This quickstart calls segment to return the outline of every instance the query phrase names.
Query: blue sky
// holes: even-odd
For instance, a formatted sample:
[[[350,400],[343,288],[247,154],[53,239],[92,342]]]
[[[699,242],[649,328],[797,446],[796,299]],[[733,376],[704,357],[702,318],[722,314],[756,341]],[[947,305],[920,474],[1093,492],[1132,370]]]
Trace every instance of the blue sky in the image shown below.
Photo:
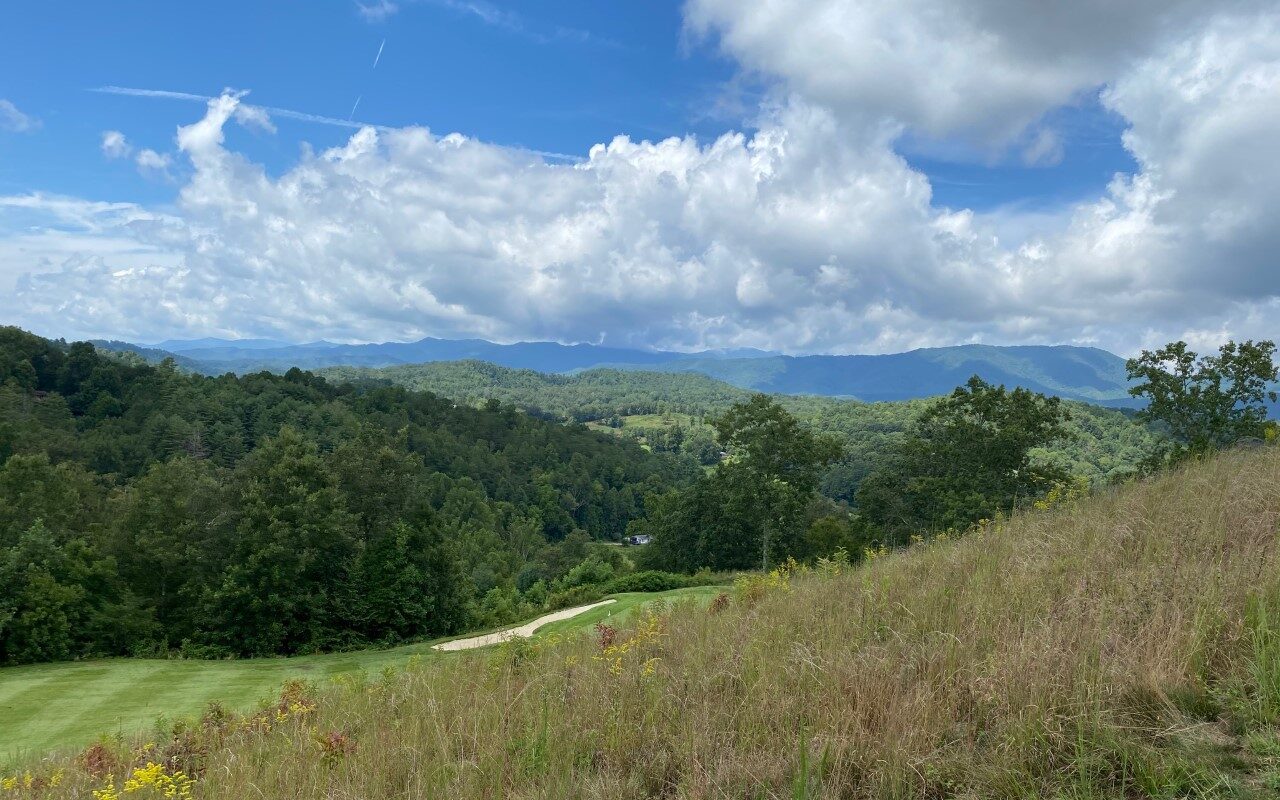
[[[1280,9],[1273,0],[1082,0],[1071,3],[1010,3],[1006,0],[694,0],[634,3],[471,0],[331,0],[287,3],[57,2],[8,6],[0,32],[0,319],[51,335],[153,340],[208,336],[350,341],[408,340],[428,336],[579,342],[675,349],[754,347],[792,352],[886,352],[963,342],[1096,344],[1123,354],[1178,338],[1206,347],[1229,337],[1276,337],[1280,287]]]
[[[389,126],[424,125],[440,133],[456,131],[488,141],[581,155],[593,144],[624,132],[643,139],[691,133],[715,136],[731,121],[712,118],[712,108],[733,67],[704,47],[682,48],[677,4],[521,3],[518,10],[478,4],[415,3],[382,20],[368,20],[351,1],[308,3],[229,2],[206,5],[170,2],[17,4],[6,12],[0,68],[9,78],[2,95],[42,121],[42,135],[4,140],[3,179],[6,190],[39,189],[111,199],[163,199],[167,189],[136,179],[127,168],[102,162],[97,145],[101,130],[118,128],[143,147],[168,148],[176,125],[188,123],[197,111],[181,101],[145,99],[93,93],[95,87],[116,86],[212,95],[227,87],[250,90],[251,102],[346,120],[359,97],[355,120]],[[302,140],[321,148],[341,143],[351,130],[280,120],[280,136],[237,135],[234,145],[277,171],[293,161]],[[373,61],[384,40],[386,44],[376,70]]]
[[[91,91],[109,86],[212,95],[227,87],[249,91],[250,103],[387,126],[425,125],[437,133],[460,132],[486,141],[581,157],[593,145],[623,133],[640,140],[692,134],[708,141],[729,130],[751,130],[761,86],[707,39],[684,32],[680,2],[652,2],[628,4],[565,0],[505,4],[474,2],[406,2],[386,17],[365,13],[348,0],[324,0],[312,3],[223,2],[211,4],[160,2],[16,4],[7,10],[0,57],[0,74],[8,76],[0,94],[41,122],[40,136],[0,138],[0,191],[44,191],[112,201],[165,202],[174,194],[174,182],[141,176],[126,163],[105,161],[97,148],[102,130],[121,130],[138,147],[169,150],[175,128],[198,112],[188,101],[124,96]],[[1133,169],[1133,161],[1119,142],[1124,123],[1088,97],[1055,112],[1065,135],[1061,162],[1027,168],[1015,154],[899,143],[899,152],[931,178],[936,204],[988,210],[1008,203],[1039,208],[1097,195],[1116,172]],[[278,173],[294,162],[302,141],[321,149],[339,144],[352,133],[344,128],[279,119],[277,136],[237,130],[230,135],[232,146]]]

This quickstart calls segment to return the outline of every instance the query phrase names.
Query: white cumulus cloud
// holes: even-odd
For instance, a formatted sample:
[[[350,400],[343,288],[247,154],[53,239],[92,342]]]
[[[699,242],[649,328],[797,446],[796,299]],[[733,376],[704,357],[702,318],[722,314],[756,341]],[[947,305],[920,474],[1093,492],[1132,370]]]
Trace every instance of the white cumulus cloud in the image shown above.
[[[141,172],[161,174],[167,172],[172,160],[170,155],[147,148],[139,151],[135,159],[136,164]]]
[[[103,154],[109,158],[119,158],[126,157],[131,153],[132,149],[123,133],[119,131],[111,130],[102,132],[101,142],[100,146]]]
[[[797,92],[865,124],[880,124],[885,118],[932,136],[965,135],[986,142],[1011,140],[1042,115],[1113,79],[1127,64],[1163,42],[1195,31],[1208,19],[1233,10],[1267,6],[1254,0],[1126,0],[1083,0],[1047,3],[1018,0],[779,0],[748,4],[733,0],[691,0],[685,9],[691,30],[718,38],[720,47],[749,68],[778,81],[786,91]]]

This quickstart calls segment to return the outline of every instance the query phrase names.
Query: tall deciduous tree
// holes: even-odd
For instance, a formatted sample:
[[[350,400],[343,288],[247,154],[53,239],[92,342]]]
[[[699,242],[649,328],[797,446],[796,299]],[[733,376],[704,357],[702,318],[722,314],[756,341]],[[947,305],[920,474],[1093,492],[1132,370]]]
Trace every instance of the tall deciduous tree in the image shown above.
[[[342,610],[349,620],[349,625],[369,641],[388,643],[413,637],[446,635],[461,629],[466,620],[466,600],[470,587],[430,510],[422,508],[408,516],[374,532],[364,545],[353,567],[350,596]]]
[[[706,566],[717,569],[760,568],[802,551],[806,508],[815,495],[823,469],[842,454],[836,441],[809,431],[768,396],[759,393],[746,402],[737,404],[712,422],[720,446],[728,455],[715,472],[691,488],[662,499],[654,510],[653,519],[646,531],[654,536],[652,562],[659,566],[688,570]]]
[[[801,426],[797,420],[766,395],[758,394],[745,403],[734,404],[726,413],[712,421],[719,444],[729,452],[729,461],[719,475],[729,485],[732,501],[760,520],[759,551],[761,568],[767,568],[776,553],[795,552],[805,508],[816,492],[823,468],[840,457],[841,449],[836,440],[815,434]]]
[[[115,501],[112,511],[113,523],[107,549],[118,564],[119,575],[141,604],[153,612],[169,643],[175,645],[195,634],[191,608],[200,600],[201,587],[215,577],[220,565],[213,560],[221,555],[210,547],[220,526],[228,522],[221,506],[225,499],[215,469],[205,461],[182,457],[155,464]]]
[[[976,376],[925,412],[886,463],[864,481],[856,497],[863,516],[880,527],[892,541],[914,533],[961,528],[1042,493],[1068,477],[1060,468],[1033,462],[1031,451],[1066,436],[1068,415],[1058,400],[1022,388],[995,387]]]
[[[1266,402],[1277,402],[1277,393],[1269,388],[1277,379],[1277,368],[1274,362],[1275,344],[1268,340],[1257,341],[1247,340],[1241,343],[1229,342],[1220,347],[1218,355],[1199,356],[1180,340],[1153,351],[1143,351],[1140,356],[1127,362],[1128,378],[1139,382],[1130,389],[1130,395],[1147,399],[1148,405],[1140,413],[1143,418],[1165,424],[1182,448],[1181,452],[1195,454],[1208,452],[1247,437],[1262,437],[1267,415]]]
[[[255,449],[238,476],[240,512],[231,543],[230,566],[211,599],[219,644],[246,656],[307,652],[342,643],[330,641],[347,581],[347,572],[356,544],[356,517],[349,512],[334,477],[315,446],[289,427]]]

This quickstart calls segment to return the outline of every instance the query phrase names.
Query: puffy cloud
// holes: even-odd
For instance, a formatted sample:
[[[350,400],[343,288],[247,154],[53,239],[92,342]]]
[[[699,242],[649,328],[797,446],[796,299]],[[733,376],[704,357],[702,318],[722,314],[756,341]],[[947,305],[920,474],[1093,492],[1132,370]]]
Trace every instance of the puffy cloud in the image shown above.
[[[41,125],[40,120],[19,110],[12,102],[6,99],[0,98],[0,130],[22,133],[31,132],[39,129]]]
[[[1077,207],[1067,231],[1035,242],[1034,257],[1024,256],[1016,271],[1031,276],[1048,290],[1031,296],[1054,327],[1085,330],[1105,343],[1127,330],[1126,346],[1149,345],[1178,335],[1202,340],[1213,331],[1218,336],[1277,336],[1274,312],[1280,292],[1280,269],[1273,255],[1280,247],[1280,144],[1273,132],[1280,128],[1280,15],[1220,19],[1193,37],[1169,44],[1137,62],[1103,93],[1104,103],[1130,121],[1123,140],[1141,166],[1136,175],[1117,176],[1106,198]]]
[[[1068,3],[1040,3],[1021,0],[777,0],[749,4],[736,0],[690,0],[685,10],[692,31],[717,37],[722,49],[746,66],[813,101],[829,106],[850,119],[875,124],[886,118],[933,136],[965,135],[983,142],[1008,142],[1049,110],[1061,106],[1113,79],[1131,59],[1144,55],[1161,42],[1192,32],[1207,19],[1231,9],[1265,5],[1253,0],[1125,0],[1078,0]]]
[[[236,106],[235,115],[237,122],[248,128],[252,128],[265,133],[275,133],[276,129],[274,124],[271,120],[267,109],[242,103]]]
[[[109,158],[119,158],[126,157],[131,153],[132,149],[123,133],[119,131],[109,130],[102,133],[101,143],[100,147],[104,155]]]
[[[395,14],[399,9],[397,4],[388,0],[374,0],[370,2],[356,2],[356,10],[367,22],[381,22]]]
[[[296,335],[317,331],[354,338],[473,334],[504,339],[534,337],[690,346],[727,342],[786,344],[769,330],[780,327],[801,346],[837,347],[869,301],[891,309],[883,294],[889,288],[908,300],[941,309],[955,296],[920,271],[932,263],[933,238],[951,236],[933,223],[927,182],[879,141],[850,149],[831,114],[799,102],[777,110],[773,122],[752,137],[734,133],[704,146],[689,138],[637,143],[623,137],[595,147],[580,165],[552,164],[532,154],[417,128],[385,132],[362,129],[344,146],[307,158],[277,179],[224,145],[224,130],[240,101],[232,94],[212,100],[204,119],[178,130],[178,146],[193,168],[171,225],[133,223],[131,233],[155,249],[180,255],[181,282],[135,272],[125,281],[108,262],[32,277],[19,301],[36,309],[39,294],[102,299],[121,311],[110,318],[137,337],[173,323],[170,315],[158,320],[150,308],[190,308],[189,326],[249,329],[265,320]],[[77,330],[102,330],[101,302],[70,313]],[[844,287],[833,299],[847,311],[832,312],[832,287]]]
[[[100,149],[107,158],[114,159],[133,157],[134,163],[142,174],[152,176],[168,176],[168,170],[172,163],[172,155],[147,148],[140,149],[135,153],[134,149],[121,131],[109,130],[102,133]],[[256,124],[259,119],[255,116],[244,117],[251,124]]]
[[[139,151],[136,157],[135,162],[140,170],[144,172],[161,173],[167,172],[172,160],[170,154],[163,154],[151,149],[144,149]]]
[[[1272,335],[1280,297],[1275,271],[1280,209],[1280,24],[1275,13],[1205,17],[1199,3],[1081,4],[1101,16],[1095,21],[1063,6],[1043,22],[1011,0],[942,5],[912,0],[894,29],[887,4],[819,2],[792,8],[797,19],[770,16],[787,3],[726,5],[696,0],[688,13],[749,67],[772,72],[784,89],[761,113],[756,132],[640,143],[623,136],[595,146],[579,164],[552,163],[530,153],[418,128],[358,131],[341,147],[305,156],[279,176],[226,147],[227,124],[250,124],[235,93],[211,100],[203,118],[178,130],[177,145],[190,170],[171,214],[80,205],[65,199],[0,198],[0,204],[49,222],[22,226],[26,232],[56,229],[87,243],[82,253],[59,251],[32,263],[12,296],[18,317],[63,320],[68,332],[150,339],[177,333],[376,339],[472,335],[504,340],[536,338],[684,348],[749,345],[800,351],[885,351],[960,341],[1094,343],[1124,352],[1182,334],[1200,342],[1227,335]],[[1051,130],[1027,125],[1083,88],[1106,83],[1102,102],[1130,123],[1124,140],[1141,169],[1116,178],[1102,198],[1038,217],[935,208],[928,179],[894,153],[893,142],[907,128],[1019,143],[1028,162],[1053,161],[1063,144]],[[872,84],[876,66],[836,52],[833,42],[883,41],[886,89]],[[809,58],[827,48],[832,78],[806,72]],[[950,28],[958,38],[950,49],[934,41]],[[944,63],[922,68],[936,48]]]
[[[1104,101],[1132,123],[1124,142],[1142,165],[1142,177],[1151,183],[1147,191],[1161,199],[1152,208],[1149,224],[1152,238],[1162,239],[1174,253],[1157,267],[1170,283],[1189,286],[1212,295],[1222,294],[1241,299],[1275,294],[1280,264],[1274,259],[1280,245],[1280,111],[1280,13],[1262,18],[1220,20],[1194,40],[1180,43],[1139,63],[1104,93]]]

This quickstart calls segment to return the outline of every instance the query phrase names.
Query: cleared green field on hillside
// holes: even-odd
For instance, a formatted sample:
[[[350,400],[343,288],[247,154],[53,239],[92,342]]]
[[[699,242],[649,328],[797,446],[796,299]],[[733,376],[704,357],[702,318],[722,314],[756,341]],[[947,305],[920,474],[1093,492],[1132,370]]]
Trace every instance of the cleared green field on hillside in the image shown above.
[[[147,729],[162,715],[170,720],[200,713],[213,700],[232,708],[246,709],[277,693],[284,680],[300,678],[321,682],[340,674],[362,671],[376,673],[387,666],[403,666],[412,655],[442,660],[454,656],[430,650],[439,640],[394,648],[286,658],[215,661],[146,659],[114,659],[46,664],[0,669],[0,763],[27,759],[52,750],[84,746],[102,734],[131,734]],[[688,597],[711,597],[723,589],[716,587],[698,587],[651,594],[633,593],[614,595],[616,602],[541,628],[537,636],[588,629],[599,621],[622,622],[646,603]]]

